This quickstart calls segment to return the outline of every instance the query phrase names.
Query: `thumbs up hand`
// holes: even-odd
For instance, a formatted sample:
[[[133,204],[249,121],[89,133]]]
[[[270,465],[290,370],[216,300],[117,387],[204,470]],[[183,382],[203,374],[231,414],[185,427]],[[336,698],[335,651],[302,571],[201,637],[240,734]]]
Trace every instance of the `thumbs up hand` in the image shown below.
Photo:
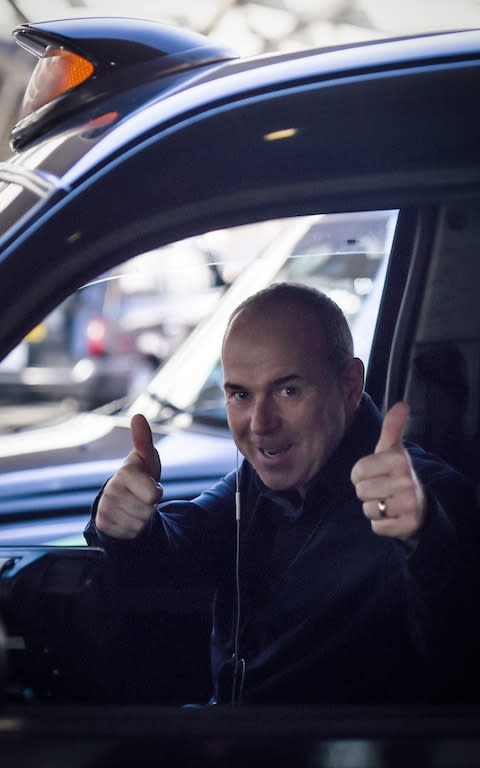
[[[133,449],[128,455],[123,464],[105,485],[97,507],[95,522],[98,530],[114,538],[125,539],[135,538],[144,528],[155,512],[155,504],[160,501],[163,493],[160,483],[161,465],[159,455],[153,444],[151,429],[146,419],[140,414],[135,414],[131,422],[131,432]]]
[[[357,496],[363,503],[364,514],[371,522],[372,530],[378,535],[397,538],[413,545],[425,518],[426,510],[426,500],[425,493],[412,465],[410,457],[403,443],[403,435],[409,414],[409,406],[403,402],[397,402],[385,415],[381,433],[374,453],[359,460],[352,469],[351,477]]]

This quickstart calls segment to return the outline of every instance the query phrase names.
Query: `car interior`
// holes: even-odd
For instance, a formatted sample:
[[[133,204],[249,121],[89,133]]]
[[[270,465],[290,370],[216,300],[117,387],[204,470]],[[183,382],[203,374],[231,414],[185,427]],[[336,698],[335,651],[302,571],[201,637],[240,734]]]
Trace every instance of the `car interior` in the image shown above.
[[[476,254],[476,244],[479,240],[478,202],[470,201],[464,205],[444,205],[438,213],[438,222],[433,243],[431,261],[427,268],[426,278],[428,286],[419,309],[415,341],[408,360],[408,373],[405,390],[407,399],[411,404],[413,413],[408,435],[429,450],[439,455],[472,479],[480,493],[478,462],[480,455],[480,359],[479,336],[480,320],[478,304],[475,298],[480,272],[480,264]]]

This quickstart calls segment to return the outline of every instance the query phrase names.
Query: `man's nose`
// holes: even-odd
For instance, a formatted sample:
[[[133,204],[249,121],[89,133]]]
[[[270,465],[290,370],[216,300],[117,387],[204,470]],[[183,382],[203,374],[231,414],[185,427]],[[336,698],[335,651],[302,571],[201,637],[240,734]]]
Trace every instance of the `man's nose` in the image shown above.
[[[274,402],[269,398],[257,398],[254,403],[251,415],[250,425],[251,431],[257,434],[263,434],[268,433],[276,429],[279,424],[280,416]]]

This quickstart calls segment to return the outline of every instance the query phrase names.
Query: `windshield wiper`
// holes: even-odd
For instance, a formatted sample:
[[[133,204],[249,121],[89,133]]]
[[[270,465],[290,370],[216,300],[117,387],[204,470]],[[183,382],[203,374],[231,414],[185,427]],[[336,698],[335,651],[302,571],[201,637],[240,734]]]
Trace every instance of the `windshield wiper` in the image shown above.
[[[213,401],[209,406],[208,402],[196,407],[182,409],[167,399],[161,398],[153,392],[148,392],[149,397],[160,406],[160,411],[154,421],[158,423],[169,421],[177,416],[185,414],[190,416],[194,421],[203,423],[223,426],[227,426],[226,414],[224,404],[219,405],[218,401]]]
[[[218,401],[212,401],[210,405],[207,402],[196,408],[188,408],[182,409],[166,398],[159,397],[156,393],[147,390],[145,394],[154,402],[158,405],[158,412],[155,417],[151,417],[151,421],[157,424],[167,423],[171,421],[176,417],[182,415],[187,415],[197,422],[218,426],[227,427],[227,422],[224,404],[219,404]],[[96,408],[94,412],[109,415],[117,415],[131,406],[132,402],[132,397],[124,397],[110,402]]]
[[[217,404],[210,406],[205,406],[195,409],[190,412],[194,420],[203,424],[210,424],[214,426],[221,426],[226,428],[228,427],[224,405],[220,406]]]
[[[159,411],[154,420],[156,423],[159,422],[169,421],[176,416],[191,412],[187,409],[181,409],[169,400],[165,398],[160,397],[154,392],[147,390],[146,395],[159,406]]]

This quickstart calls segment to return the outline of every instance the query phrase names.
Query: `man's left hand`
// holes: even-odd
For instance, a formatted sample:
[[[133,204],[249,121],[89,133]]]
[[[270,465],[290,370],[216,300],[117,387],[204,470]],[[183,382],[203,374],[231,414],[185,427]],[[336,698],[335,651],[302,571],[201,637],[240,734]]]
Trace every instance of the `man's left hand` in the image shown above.
[[[414,545],[425,518],[426,510],[426,497],[421,483],[413,468],[410,457],[403,443],[403,435],[409,414],[409,406],[404,402],[397,402],[385,415],[380,437],[374,453],[359,460],[352,469],[351,478],[358,497],[363,503],[364,514],[371,522],[372,530],[378,535],[397,538]]]

